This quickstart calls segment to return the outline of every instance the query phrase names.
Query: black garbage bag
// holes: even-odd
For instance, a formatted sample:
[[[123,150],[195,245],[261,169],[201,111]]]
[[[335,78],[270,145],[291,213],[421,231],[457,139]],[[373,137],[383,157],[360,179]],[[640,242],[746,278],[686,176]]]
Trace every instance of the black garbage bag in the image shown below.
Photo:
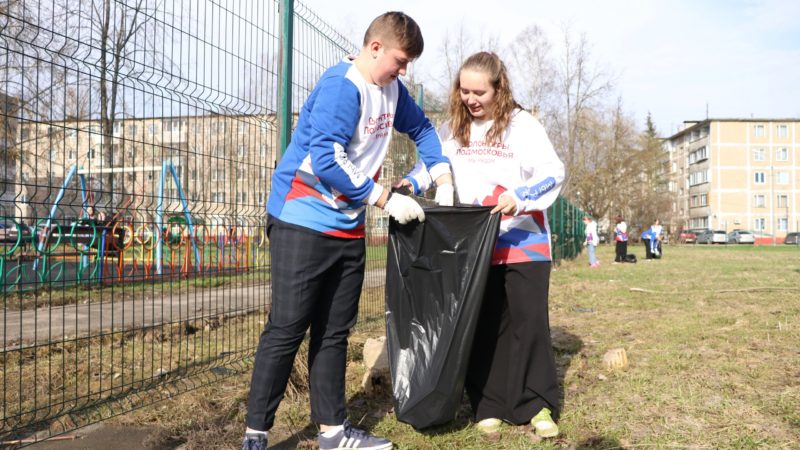
[[[398,419],[419,429],[448,422],[454,419],[460,405],[472,343],[500,223],[501,214],[488,214],[492,207],[437,207],[425,209],[426,219],[423,223],[415,221],[405,225],[390,220],[386,288],[386,321],[388,348],[395,413]]]

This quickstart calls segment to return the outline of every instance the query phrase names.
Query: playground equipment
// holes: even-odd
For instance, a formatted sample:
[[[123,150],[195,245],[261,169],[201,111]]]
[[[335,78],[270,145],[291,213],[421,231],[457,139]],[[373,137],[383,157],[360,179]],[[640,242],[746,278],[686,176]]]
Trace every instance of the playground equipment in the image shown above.
[[[196,244],[193,224],[191,214],[176,169],[171,161],[163,161],[161,166],[148,166],[92,169],[94,170],[80,169],[75,165],[71,166],[61,188],[54,201],[47,218],[40,221],[42,231],[37,247],[39,253],[45,256],[45,246],[53,233],[50,232],[61,201],[67,188],[77,173],[79,179],[81,196],[82,218],[73,224],[69,234],[70,243],[81,253],[81,262],[80,273],[89,266],[88,257],[89,249],[96,246],[98,251],[99,276],[102,280],[102,266],[99,262],[103,260],[108,230],[103,227],[97,243],[97,223],[87,215],[89,200],[86,179],[87,174],[94,174],[160,171],[161,175],[159,179],[155,217],[155,224],[159,232],[155,233],[156,241],[154,245],[153,263],[156,267],[156,275],[161,275],[163,270],[161,240],[162,235],[164,210],[164,184],[169,172],[175,185],[189,232],[189,237],[195,257],[195,272],[201,272],[201,262],[198,248]],[[57,239],[61,240],[61,230],[59,224],[58,228]],[[39,260],[34,262],[34,270],[38,269]],[[91,233],[88,233],[87,227],[91,227]],[[36,229],[41,229],[38,223]],[[120,228],[121,233],[126,229]],[[89,242],[83,242],[88,238]]]

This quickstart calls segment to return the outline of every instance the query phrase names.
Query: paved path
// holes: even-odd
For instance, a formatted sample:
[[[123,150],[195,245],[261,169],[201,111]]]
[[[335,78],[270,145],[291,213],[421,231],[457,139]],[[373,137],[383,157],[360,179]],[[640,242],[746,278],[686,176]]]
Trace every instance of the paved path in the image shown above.
[[[130,300],[89,302],[85,304],[47,307],[22,311],[3,311],[0,315],[0,340],[5,351],[24,345],[71,340],[77,337],[96,335],[98,331],[116,331],[146,327],[168,322],[190,321],[205,317],[239,315],[253,312],[268,304],[270,296],[268,283],[241,287],[196,288],[184,292],[166,293],[158,296],[143,295],[142,290],[130,291],[137,298]],[[369,270],[365,278],[364,288],[379,287],[385,283],[384,268]],[[115,293],[104,293],[104,298]]]

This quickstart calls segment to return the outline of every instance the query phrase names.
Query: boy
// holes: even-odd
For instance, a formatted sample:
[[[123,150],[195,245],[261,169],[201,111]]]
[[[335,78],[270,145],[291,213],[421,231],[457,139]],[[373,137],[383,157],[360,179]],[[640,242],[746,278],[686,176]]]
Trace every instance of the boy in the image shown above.
[[[345,417],[345,377],[347,337],[356,319],[365,265],[365,206],[379,206],[401,223],[424,219],[424,211],[411,197],[392,192],[375,182],[389,146],[392,127],[409,135],[415,142],[420,155],[438,183],[437,196],[440,203],[452,203],[453,191],[449,162],[442,154],[437,132],[397,78],[405,73],[407,64],[422,54],[423,41],[418,25],[404,13],[388,12],[375,19],[367,30],[359,56],[345,60],[324,73],[301,110],[297,127],[273,178],[267,206],[271,261],[272,304],[267,325],[262,333],[255,360],[248,403],[247,428],[242,448],[246,450],[264,449],[298,349],[309,326],[311,330],[308,360],[310,378],[311,420],[320,424],[319,449],[390,449],[393,443],[352,427]]]

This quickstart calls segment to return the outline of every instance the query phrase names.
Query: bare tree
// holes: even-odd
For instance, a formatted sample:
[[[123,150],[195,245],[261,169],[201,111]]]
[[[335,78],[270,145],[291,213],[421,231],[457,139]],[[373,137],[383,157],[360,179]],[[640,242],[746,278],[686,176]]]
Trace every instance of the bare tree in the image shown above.
[[[636,184],[632,187],[629,208],[631,218],[645,228],[655,220],[659,219],[664,225],[670,225],[668,215],[671,202],[671,196],[667,187],[668,159],[664,157],[662,145],[649,112],[646,119],[646,129],[638,136],[638,151],[632,155],[632,160],[636,166]]]
[[[514,49],[511,53],[510,70],[516,86],[515,93],[522,104],[528,106],[533,114],[541,119],[545,125],[553,120],[551,116],[554,112],[557,98],[555,94],[556,69],[552,54],[552,45],[542,28],[537,25],[530,25],[518,34],[512,43]]]
[[[436,88],[444,92],[443,98],[445,105],[448,93],[463,61],[472,54],[481,51],[490,51],[500,54],[502,50],[498,34],[482,33],[476,37],[463,22],[452,32],[448,29],[440,45],[439,52],[440,59],[444,64],[441,73],[433,80]]]
[[[571,170],[575,165],[581,152],[590,152],[595,149],[583,145],[582,137],[586,130],[586,114],[592,109],[600,106],[605,95],[612,90],[612,82],[603,72],[592,67],[589,45],[583,33],[575,42],[569,30],[565,28],[563,54],[557,68],[558,72],[556,88],[560,95],[558,112],[554,116],[554,136],[557,147],[562,149],[567,171],[563,193],[569,197],[570,189]]]
[[[156,18],[167,16],[161,1],[136,0],[125,2],[110,0],[62,0],[63,17],[82,38],[85,62],[95,73],[97,82],[91,86],[98,91],[97,105],[99,109],[100,132],[102,136],[102,152],[104,165],[110,168],[114,166],[114,124],[124,115],[134,115],[134,111],[126,110],[125,88],[143,79],[154,80],[158,85],[164,74],[155,75],[171,64],[168,57],[158,44],[164,35],[165,21]],[[116,204],[115,175],[110,172],[105,178],[104,192],[111,194],[107,201]]]

